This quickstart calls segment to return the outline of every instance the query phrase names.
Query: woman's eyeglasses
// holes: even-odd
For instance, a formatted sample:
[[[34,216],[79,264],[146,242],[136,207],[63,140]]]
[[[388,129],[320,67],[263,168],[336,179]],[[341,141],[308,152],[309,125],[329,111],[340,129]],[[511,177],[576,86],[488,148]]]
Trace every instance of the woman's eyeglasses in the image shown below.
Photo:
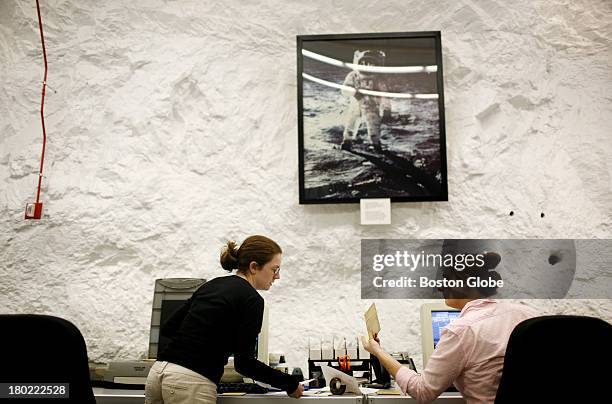
[[[281,268],[279,265],[278,267],[274,267],[270,268],[274,273],[274,275],[278,275],[281,269]],[[263,268],[263,265],[257,263],[255,263],[259,266]]]

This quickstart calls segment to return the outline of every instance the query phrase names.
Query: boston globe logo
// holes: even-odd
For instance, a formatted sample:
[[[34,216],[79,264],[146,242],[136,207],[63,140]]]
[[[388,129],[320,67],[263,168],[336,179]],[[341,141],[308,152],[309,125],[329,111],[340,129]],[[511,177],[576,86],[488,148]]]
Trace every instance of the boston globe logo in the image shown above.
[[[573,240],[558,240],[522,239],[512,240],[466,239],[432,240],[362,240],[362,298],[480,298],[492,296],[496,298],[562,298],[566,296],[574,278],[576,270],[576,248]]]

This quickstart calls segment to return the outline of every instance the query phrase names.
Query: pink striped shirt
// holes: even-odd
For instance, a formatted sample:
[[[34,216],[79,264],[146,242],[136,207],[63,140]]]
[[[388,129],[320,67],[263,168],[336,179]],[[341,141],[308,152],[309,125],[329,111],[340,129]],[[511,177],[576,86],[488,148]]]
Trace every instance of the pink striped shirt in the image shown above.
[[[534,311],[526,306],[500,302],[488,299],[470,301],[462,310],[459,317],[442,330],[440,341],[430,357],[426,367],[421,375],[406,367],[401,367],[396,376],[396,381],[403,393],[412,396],[420,403],[431,402],[453,383],[462,394],[468,404],[493,403],[500,380],[506,347],[510,335],[515,326],[522,321],[537,315]]]

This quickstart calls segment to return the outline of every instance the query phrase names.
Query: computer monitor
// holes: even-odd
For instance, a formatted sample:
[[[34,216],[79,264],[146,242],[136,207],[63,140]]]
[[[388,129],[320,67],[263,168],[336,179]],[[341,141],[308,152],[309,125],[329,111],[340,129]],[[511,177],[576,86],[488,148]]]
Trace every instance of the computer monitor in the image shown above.
[[[164,278],[166,279],[156,279],[152,309],[149,350],[148,358],[156,359],[159,352],[161,352],[169,342],[169,339],[160,334],[160,328],[192,295],[207,280],[198,278]],[[265,305],[262,327],[257,339],[256,354],[259,361],[268,364],[268,309]]]
[[[263,317],[261,330],[257,338],[256,356],[259,361],[269,365],[268,339],[268,328],[269,314],[268,307],[264,304],[264,313]]]
[[[453,320],[459,316],[460,310],[449,307],[442,302],[437,303],[426,303],[421,306],[420,314],[421,326],[421,333],[423,360],[423,368],[427,365],[428,360],[439,341],[442,329],[448,325]]]
[[[207,280],[198,278],[166,278],[164,279],[156,279],[155,284],[151,320],[149,350],[148,356],[152,359],[156,359],[159,352],[161,352],[169,342],[168,338],[160,335],[160,328],[192,295]]]

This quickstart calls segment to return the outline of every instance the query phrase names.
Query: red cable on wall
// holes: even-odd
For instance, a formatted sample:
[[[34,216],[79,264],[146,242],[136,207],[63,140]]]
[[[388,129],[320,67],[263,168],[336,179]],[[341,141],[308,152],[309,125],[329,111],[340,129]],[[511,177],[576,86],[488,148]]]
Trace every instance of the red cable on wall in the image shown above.
[[[46,133],[44,117],[44,103],[46,88],[47,72],[48,70],[46,53],[42,23],[41,15],[40,11],[39,0],[36,0],[39,25],[43,54],[45,71],[44,70],[44,75],[42,91],[41,106],[41,116],[43,135],[43,143],[39,176],[38,188],[37,192],[36,203],[39,203],[43,169],[46,141]]]
[[[46,140],[46,133],[44,117],[44,99],[45,99],[47,75],[48,70],[46,52],[40,9],[39,0],[36,0],[39,27],[43,53],[45,71],[44,72],[44,76],[42,90],[41,105],[41,109],[40,113],[41,117],[43,134],[43,141],[41,159],[39,174],[38,186],[36,200],[36,204],[27,204],[25,218],[28,219],[40,219],[42,216],[42,203],[40,203],[40,194],[43,175],[44,158],[45,154]]]

